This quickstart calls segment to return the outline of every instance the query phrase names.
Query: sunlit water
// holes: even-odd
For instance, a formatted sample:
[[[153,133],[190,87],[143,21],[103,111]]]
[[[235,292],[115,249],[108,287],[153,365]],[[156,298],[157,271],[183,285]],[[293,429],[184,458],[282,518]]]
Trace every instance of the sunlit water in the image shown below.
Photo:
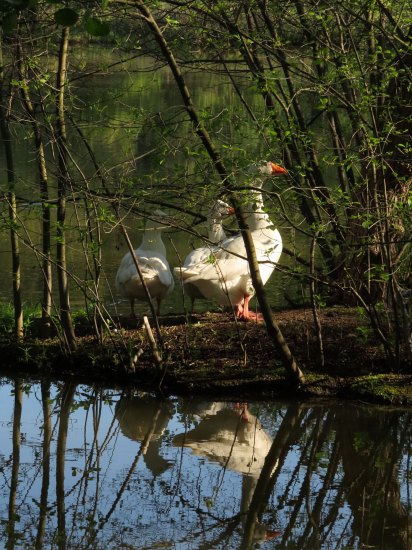
[[[233,403],[181,398],[158,399],[146,394],[127,395],[115,390],[94,390],[85,386],[24,383],[4,379],[0,389],[0,499],[0,548],[161,548],[188,549],[297,548],[351,548],[410,549],[412,545],[411,447],[412,419],[410,411],[390,410],[347,403],[319,404],[268,402]]]

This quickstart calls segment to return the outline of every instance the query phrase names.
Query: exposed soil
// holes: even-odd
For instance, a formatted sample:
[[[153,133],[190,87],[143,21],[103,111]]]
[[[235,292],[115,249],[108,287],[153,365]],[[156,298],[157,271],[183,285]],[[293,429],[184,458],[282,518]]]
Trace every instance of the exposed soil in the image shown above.
[[[65,379],[72,376],[75,381],[120,386],[129,385],[166,394],[197,394],[218,395],[233,399],[277,397],[344,397],[391,404],[399,406],[412,405],[412,367],[407,361],[395,372],[386,359],[382,347],[369,331],[367,322],[358,315],[356,310],[338,307],[321,310],[321,319],[324,366],[321,367],[319,344],[314,331],[312,313],[306,309],[276,312],[275,317],[289,346],[305,376],[305,382],[297,388],[285,375],[285,370],[262,322],[236,322],[229,313],[211,313],[181,317],[162,317],[160,321],[164,348],[162,364],[157,366],[144,328],[142,324],[119,318],[116,330],[111,330],[100,344],[90,334],[86,325],[76,327],[79,343],[78,350],[70,356],[63,354],[57,339],[43,340],[32,338],[21,347],[2,342],[3,372],[23,371],[27,374]]]

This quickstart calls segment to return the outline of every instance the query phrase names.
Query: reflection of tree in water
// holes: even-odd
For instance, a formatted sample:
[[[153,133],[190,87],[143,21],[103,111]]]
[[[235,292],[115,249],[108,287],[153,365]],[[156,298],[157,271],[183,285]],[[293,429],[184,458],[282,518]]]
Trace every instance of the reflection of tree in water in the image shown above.
[[[125,436],[134,441],[142,442],[122,482],[119,487],[108,512],[100,519],[98,530],[95,530],[94,535],[103,530],[118,506],[135,471],[141,456],[143,456],[146,464],[155,477],[167,470],[169,464],[159,453],[160,439],[169,421],[173,415],[173,407],[170,401],[155,398],[147,394],[142,393],[134,396],[124,396],[117,402],[115,416],[119,423],[119,427]]]
[[[201,418],[196,428],[175,437],[174,444],[189,447],[195,455],[205,456],[211,461],[242,474],[241,514],[244,531],[241,549],[251,548],[259,538],[263,541],[266,528],[261,522],[264,512],[280,530],[281,545],[305,549],[325,548],[328,544],[358,548],[368,546],[387,550],[396,549],[406,550],[412,547],[411,526],[408,512],[402,504],[399,476],[399,465],[408,449],[411,433],[409,415],[364,408],[346,405],[338,410],[336,406],[308,406],[291,403],[280,421],[277,417],[273,442],[256,417],[249,413],[249,422],[245,422],[239,412],[227,405],[215,403],[203,411],[195,401],[194,414]],[[351,514],[341,512],[346,503],[350,506]]]
[[[67,542],[66,515],[65,490],[65,473],[66,451],[67,438],[69,426],[69,419],[70,415],[76,388],[74,384],[69,382],[64,384],[61,394],[61,402],[59,418],[59,426],[57,439],[56,458],[56,495],[57,509],[58,529],[57,544],[59,549],[65,550]]]
[[[17,498],[20,463],[21,437],[21,422],[23,399],[23,389],[21,381],[17,379],[14,386],[14,400],[13,423],[12,441],[13,449],[12,455],[9,499],[8,516],[7,534],[7,549],[14,548],[17,539],[16,534],[15,524],[18,519],[18,507],[16,502]]]
[[[376,548],[389,549],[412,549],[412,530],[411,511],[402,505],[399,474],[399,464],[406,445],[410,440],[412,432],[410,422],[404,422],[407,416],[400,414],[381,414],[371,407],[368,411],[353,407],[342,411],[333,426],[336,431],[336,438],[340,445],[343,473],[342,485],[353,514],[353,538],[358,537],[361,544]]]
[[[409,444],[411,433],[409,415],[404,413],[397,416],[391,411],[387,414],[374,408],[369,409],[346,405],[338,410],[336,406],[308,408],[301,417],[294,437],[288,441],[285,450],[287,454],[294,445],[299,458],[288,480],[280,487],[279,475],[286,466],[285,456],[280,459],[277,471],[268,484],[269,489],[276,493],[278,515],[286,517],[285,508],[288,512],[288,521],[282,533],[282,544],[292,544],[301,549],[323,548],[325,544],[358,548],[370,546],[374,548],[407,550],[412,547],[410,513],[402,504],[399,477],[399,466],[405,453],[411,448]],[[342,508],[347,503],[350,507],[352,515],[342,514]]]
[[[3,459],[4,529],[0,541],[11,547],[24,532],[26,547],[43,548],[53,539],[59,547],[95,547],[110,538],[113,548],[132,543],[137,534],[142,537],[142,545],[149,543],[246,550],[257,546],[274,547],[264,541],[276,533],[279,548],[319,549],[348,547],[354,549],[370,547],[386,550],[406,550],[412,548],[411,496],[409,491],[412,424],[411,413],[343,404],[265,403],[248,410],[233,404],[192,401],[182,402],[179,432],[172,442],[183,449],[167,448],[170,441],[166,428],[174,413],[174,402],[142,394],[124,397],[117,401],[115,419],[110,409],[109,422],[104,437],[98,436],[103,397],[95,393],[83,402],[70,383],[63,385],[51,411],[50,388],[42,385],[43,424],[42,428],[43,452],[37,444],[32,447],[32,460],[21,462],[20,445],[24,444],[24,454],[29,448],[19,432],[25,433],[22,387],[16,382],[10,441],[13,449],[7,460]],[[84,426],[92,426],[92,437],[80,454],[71,437],[71,417],[80,412],[79,403],[89,407]],[[111,476],[114,445],[119,430],[133,442],[131,456],[123,456],[127,466]],[[26,468],[34,469],[33,479],[38,479],[38,493],[31,491],[33,483],[27,484]],[[136,468],[142,458],[151,474],[145,477],[145,469],[136,476]],[[136,519],[136,509],[146,509],[144,520]],[[76,467],[77,477],[67,476],[71,464]],[[183,447],[190,448],[192,452],[185,454]],[[170,430],[176,430],[176,417]]]
[[[166,471],[170,464],[160,455],[161,437],[164,431],[173,415],[173,406],[171,402],[166,400],[161,400],[146,394],[129,397],[122,397],[116,405],[116,411],[115,415],[119,423],[120,428],[123,434],[128,438],[135,441],[144,441],[148,434],[151,434],[143,453],[145,463],[154,476],[159,475]]]
[[[198,425],[190,431],[176,435],[173,441],[174,446],[182,446],[190,448],[195,455],[207,457],[211,462],[218,463],[222,467],[242,474],[242,480],[240,510],[240,520],[244,525],[261,470],[272,443],[272,439],[263,428],[258,418],[249,412],[246,404],[236,405],[220,403],[204,403],[193,399],[189,410],[201,419]],[[272,538],[276,533],[261,523],[256,519],[254,523],[253,540],[263,540]]]

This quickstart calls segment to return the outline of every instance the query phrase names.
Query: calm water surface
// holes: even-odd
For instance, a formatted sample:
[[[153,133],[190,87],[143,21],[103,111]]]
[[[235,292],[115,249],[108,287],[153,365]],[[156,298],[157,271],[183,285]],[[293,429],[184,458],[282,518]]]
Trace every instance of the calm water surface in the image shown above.
[[[315,405],[295,402],[260,402],[236,403],[177,398],[159,399],[144,393],[131,394],[68,384],[54,385],[2,379],[0,390],[0,522],[0,547],[5,548],[113,548],[234,549],[251,548],[336,549],[351,548],[412,549],[411,441],[412,431],[412,412],[341,403]]]
[[[193,135],[190,123],[182,113],[182,100],[167,68],[148,71],[153,61],[144,57],[131,61],[110,74],[104,69],[89,77],[86,85],[81,78],[73,91],[79,104],[77,116],[103,172],[115,189],[120,178],[132,178],[134,193],[137,189],[147,198],[172,203],[206,215],[211,205],[212,189],[218,191],[217,176],[212,172],[201,173],[199,166],[186,151],[194,149],[198,141]],[[211,114],[208,126],[220,148],[224,147],[226,161],[230,168],[238,162],[239,153],[228,154],[228,147],[241,151],[245,146],[252,160],[265,158],[280,161],[255,132],[255,124],[247,116],[239,115],[240,101],[227,77],[214,73],[196,73],[186,75],[198,109]],[[41,256],[32,249],[41,250],[41,215],[34,149],[28,136],[13,141],[16,176],[18,183],[20,236],[22,275],[22,299],[26,305],[40,305],[43,289],[43,275],[41,269]],[[81,199],[75,205],[69,201],[66,224],[73,229],[67,232],[68,269],[75,275],[70,278],[71,306],[75,309],[85,309],[85,295],[90,284],[86,267],[84,235],[88,214]],[[109,315],[130,314],[129,303],[116,294],[114,283],[116,273],[123,255],[128,251],[119,233],[111,223],[102,223],[102,256],[99,298]],[[0,208],[0,305],[12,303],[12,266],[7,204]],[[201,239],[177,230],[163,234],[170,266],[179,266],[193,248],[204,245]],[[289,304],[284,294],[296,300],[303,298],[301,285],[276,270],[266,287],[272,305],[279,307]],[[72,51],[71,69],[75,78],[76,59],[80,65],[79,72],[119,61],[117,54],[106,49],[94,47]],[[70,144],[80,169],[101,192],[100,181],[94,177],[96,169],[74,129],[69,124]],[[306,257],[309,246],[301,243],[290,226],[272,214],[272,220],[279,228],[285,245]],[[181,313],[185,307],[180,286],[177,280],[175,289],[163,302],[162,313]],[[141,241],[143,221],[134,215],[129,215],[125,222],[133,244],[137,248]],[[49,161],[50,197],[56,197],[55,168],[51,151],[45,150]],[[253,94],[246,84],[245,93],[257,111],[264,109],[261,99]],[[3,149],[0,142],[0,179],[6,181],[6,164]],[[167,136],[169,148],[164,143],[159,119],[170,122]],[[215,309],[216,305],[210,302],[197,301],[196,311]],[[176,217],[176,223],[185,225],[190,219],[171,209],[169,213]],[[73,168],[72,176],[76,185],[83,189],[84,182]],[[148,304],[136,303],[136,312],[142,314],[148,311]],[[192,228],[201,235],[208,235],[204,223]],[[282,254],[281,266],[293,265],[289,257]],[[53,287],[56,303],[58,302],[57,281],[54,273]],[[99,206],[110,212],[110,206],[103,200]],[[212,187],[206,195],[203,188],[206,184]],[[54,224],[56,213],[52,207],[51,214]],[[22,127],[12,128],[16,132],[23,132]],[[155,209],[154,205],[148,204],[144,208]],[[267,207],[274,207],[268,200]],[[287,214],[293,218],[293,211]]]

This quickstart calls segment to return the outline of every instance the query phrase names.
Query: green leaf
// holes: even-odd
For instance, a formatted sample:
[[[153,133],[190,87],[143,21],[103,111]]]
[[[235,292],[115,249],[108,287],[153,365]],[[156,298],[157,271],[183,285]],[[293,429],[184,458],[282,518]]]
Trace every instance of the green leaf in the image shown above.
[[[58,25],[65,26],[73,26],[77,21],[79,16],[75,11],[69,8],[62,8],[55,13],[54,17],[55,21]]]
[[[99,19],[92,17],[85,22],[85,28],[88,33],[93,36],[99,36],[97,37],[105,36],[110,33],[110,28],[108,24],[99,20]]]

